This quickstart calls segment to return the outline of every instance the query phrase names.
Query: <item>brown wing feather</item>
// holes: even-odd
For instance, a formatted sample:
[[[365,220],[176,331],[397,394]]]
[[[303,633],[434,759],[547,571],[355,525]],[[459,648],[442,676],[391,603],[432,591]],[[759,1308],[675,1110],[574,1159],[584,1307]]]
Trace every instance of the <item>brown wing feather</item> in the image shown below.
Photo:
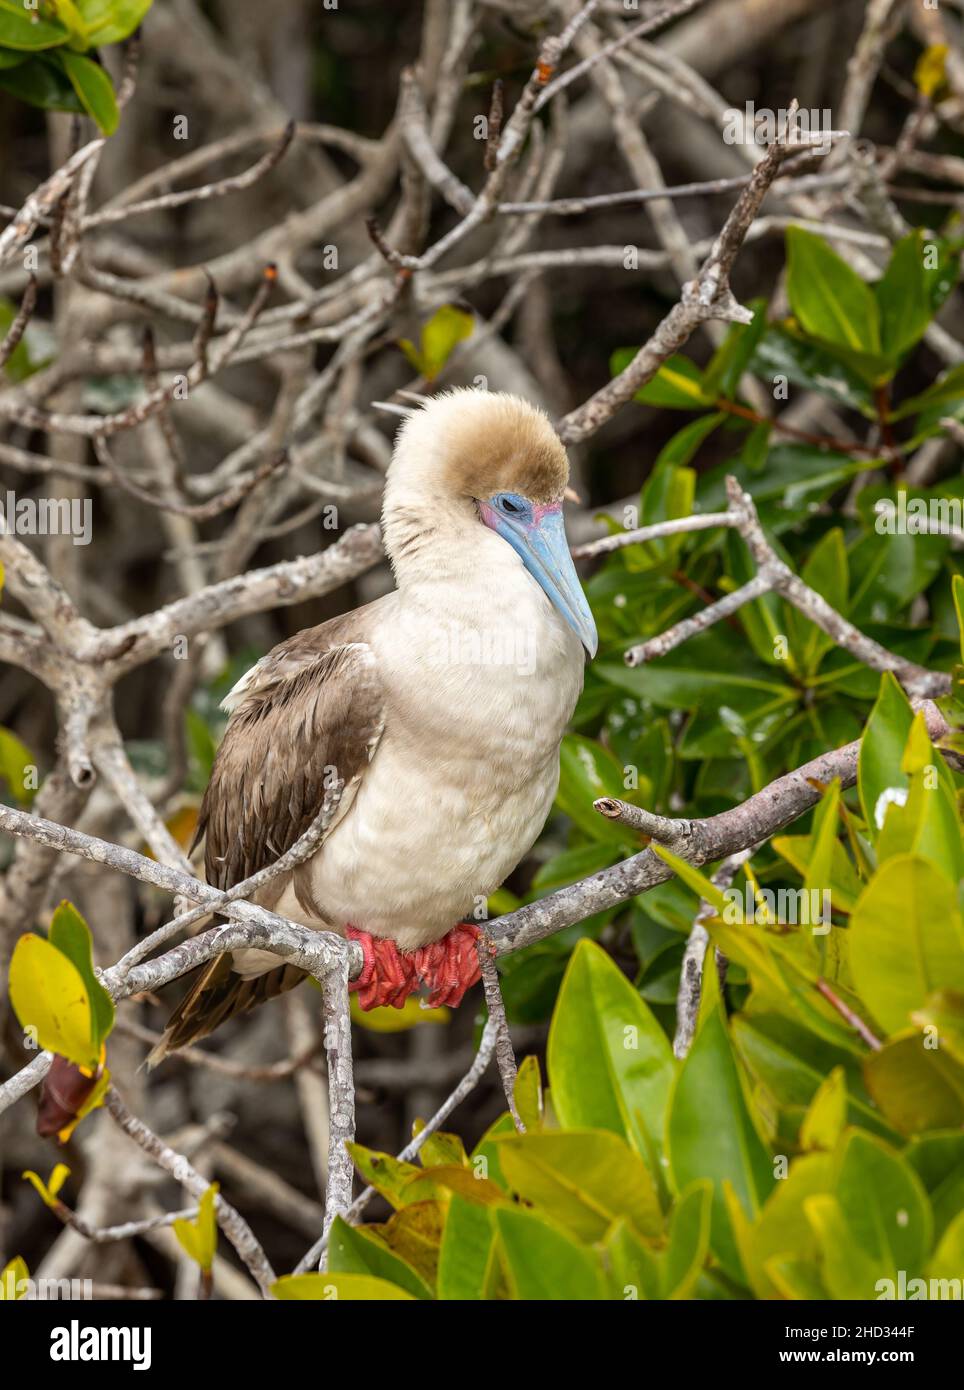
[[[364,643],[365,609],[296,635],[270,652],[238,686],[235,707],[220,747],[200,809],[195,844],[204,837],[206,880],[223,891],[273,862],[300,838],[315,819],[333,777],[344,783],[341,798],[327,838],[350,807],[360,781],[376,749],[384,724],[382,693],[371,648]],[[207,1035],[224,1020],[296,985],[304,973],[285,965],[248,981],[232,973],[230,956],[220,956],[206,965],[173,1015],[150,1059],[152,1065],[173,1049]],[[278,875],[257,898],[267,908],[277,903],[289,881],[306,912],[319,912],[311,897],[308,864],[290,875]]]

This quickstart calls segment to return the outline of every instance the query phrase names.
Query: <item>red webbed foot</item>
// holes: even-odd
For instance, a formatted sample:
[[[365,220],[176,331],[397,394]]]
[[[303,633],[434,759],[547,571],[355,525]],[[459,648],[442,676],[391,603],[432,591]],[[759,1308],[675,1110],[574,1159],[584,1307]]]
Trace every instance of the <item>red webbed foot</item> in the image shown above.
[[[378,1007],[402,1007],[408,997],[424,985],[429,991],[428,1006],[458,1007],[468,989],[481,978],[476,945],[481,930],[472,924],[460,923],[438,941],[410,952],[401,952],[393,940],[373,936],[352,926],[346,928],[347,938],[358,943],[364,955],[363,970],[359,977],[350,983],[349,990],[358,993],[360,1007],[365,1011]]]
[[[363,969],[359,977],[349,983],[349,991],[358,993],[360,1007],[365,1011],[378,1007],[403,1007],[405,1001],[419,986],[412,954],[400,952],[395,942],[389,939],[374,936],[349,925],[346,929],[346,937],[360,945],[364,958]]]
[[[480,930],[476,925],[460,922],[438,941],[419,948],[413,953],[419,978],[429,989],[428,1007],[458,1007],[466,993],[481,977],[477,948]]]

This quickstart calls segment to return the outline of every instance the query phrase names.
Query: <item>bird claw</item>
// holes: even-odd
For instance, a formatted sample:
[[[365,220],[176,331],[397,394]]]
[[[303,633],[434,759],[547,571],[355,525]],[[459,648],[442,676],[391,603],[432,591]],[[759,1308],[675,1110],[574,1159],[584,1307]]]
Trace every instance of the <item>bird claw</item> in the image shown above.
[[[470,987],[479,981],[480,973],[476,944],[481,934],[477,925],[460,923],[438,941],[409,952],[401,952],[394,941],[373,936],[352,926],[346,927],[346,936],[360,945],[364,959],[363,970],[357,979],[350,983],[349,989],[358,994],[360,1006],[364,1012],[377,1007],[402,1008],[407,998],[424,985],[429,990],[428,1007],[457,1007]]]

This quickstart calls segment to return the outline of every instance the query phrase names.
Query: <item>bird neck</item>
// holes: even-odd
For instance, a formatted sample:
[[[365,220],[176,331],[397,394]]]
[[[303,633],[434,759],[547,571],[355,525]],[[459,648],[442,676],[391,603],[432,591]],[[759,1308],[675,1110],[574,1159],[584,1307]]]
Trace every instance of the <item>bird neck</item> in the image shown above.
[[[515,558],[509,547],[480,523],[474,504],[467,498],[421,497],[416,490],[387,492],[382,519],[382,529],[385,546],[400,591],[435,584],[471,586],[472,582],[492,567],[511,566]]]

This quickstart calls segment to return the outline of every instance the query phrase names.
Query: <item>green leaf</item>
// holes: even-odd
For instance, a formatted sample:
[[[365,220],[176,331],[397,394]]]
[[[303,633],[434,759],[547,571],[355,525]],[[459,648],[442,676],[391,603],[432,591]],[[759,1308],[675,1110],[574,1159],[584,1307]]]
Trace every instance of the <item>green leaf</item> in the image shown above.
[[[842,615],[846,616],[848,607],[849,577],[847,550],[842,528],[834,527],[823,536],[810,553],[801,571],[801,579],[819,594]],[[834,640],[792,606],[786,604],[784,613],[791,651],[794,655],[798,669],[806,675],[815,674],[825,653],[834,646]]]
[[[900,420],[933,406],[943,406],[952,405],[964,399],[964,364],[958,364],[947,371],[926,390],[901,402],[900,406],[891,412],[891,420]]]
[[[532,1055],[524,1058],[518,1069],[513,1094],[517,1110],[527,1132],[536,1134],[542,1129],[544,1121],[544,1102],[539,1062],[538,1057]]]
[[[917,1174],[927,1191],[934,1215],[935,1233],[938,1238],[964,1208],[964,1133],[957,1131],[942,1131],[925,1135],[910,1142],[904,1151],[904,1156]]]
[[[36,51],[55,47],[67,42],[70,36],[68,30],[56,20],[44,20],[26,10],[21,0],[0,0],[0,46],[23,51]]]
[[[829,1199],[812,1198],[806,1205],[811,1220],[817,1212],[817,1233],[823,1248],[825,1278],[832,1294],[839,1298],[874,1298],[876,1280],[884,1277],[896,1280],[901,1269],[908,1276],[918,1276],[931,1245],[933,1224],[927,1195],[913,1170],[900,1156],[881,1141],[857,1130],[846,1137],[833,1194],[840,1210],[829,1229],[820,1209]],[[869,1271],[876,1272],[868,1285]]]
[[[725,920],[729,920],[729,903],[723,889],[713,883],[711,879],[690,863],[675,854],[664,846],[653,842],[650,847],[696,895],[699,900],[709,903],[722,918],[726,914]]]
[[[422,327],[418,349],[407,339],[399,340],[399,346],[413,367],[427,380],[432,381],[443,368],[457,344],[471,335],[474,327],[474,315],[451,304],[440,307]]]
[[[94,1071],[100,1062],[100,1050],[93,1036],[90,1001],[84,980],[74,964],[50,942],[32,933],[26,933],[17,941],[10,964],[9,978],[10,1000],[21,1026],[35,1038],[40,1048],[59,1054],[78,1066]]]
[[[872,838],[876,839],[882,827],[889,803],[901,803],[910,779],[900,769],[901,760],[913,720],[913,714],[906,696],[893,674],[885,671],[881,677],[879,692],[862,737],[858,761],[858,786],[861,805],[865,821]]]
[[[730,324],[724,342],[716,350],[703,375],[703,390],[715,399],[721,396],[731,400],[736,396],[740,381],[767,326],[766,319],[767,302],[763,299],[755,299],[746,306],[754,312],[751,324]]]
[[[943,759],[933,750],[923,711],[918,711],[914,718],[900,770],[910,777],[910,788],[904,805],[889,808],[885,823],[877,842],[877,856],[879,865],[895,854],[912,853],[927,859],[952,882],[964,880],[964,844],[956,791],[952,774]]]
[[[506,1207],[495,1209],[494,1218],[504,1252],[507,1276],[514,1299],[528,1301],[596,1301],[604,1298],[604,1282],[598,1256],[572,1241],[560,1231],[531,1212]]]
[[[35,772],[37,765],[32,753],[13,732],[0,726],[0,778],[5,780],[14,798],[22,805],[29,805],[36,794],[36,790],[27,786],[28,772]]]
[[[774,1184],[772,1163],[751,1118],[722,1010],[718,1005],[705,1017],[678,1076],[672,1096],[667,1124],[668,1157],[675,1186],[679,1191],[702,1178],[714,1182],[711,1245],[727,1274],[743,1283],[744,1277],[722,1185],[729,1182],[744,1212],[754,1218]]]
[[[79,10],[73,0],[50,0],[59,20],[69,30],[71,37],[71,47],[77,51],[81,51],[89,47],[87,28]]]
[[[91,46],[102,46],[117,43],[129,37],[138,27],[151,7],[153,0],[74,0],[87,28],[88,39]]]
[[[91,1007],[92,1037],[98,1052],[113,1028],[115,1016],[113,1000],[95,975],[93,964],[92,938],[88,925],[76,908],[68,900],[62,900],[54,913],[48,933],[48,940],[71,961],[84,981]]]
[[[347,1145],[355,1166],[364,1182],[373,1187],[397,1210],[404,1205],[403,1190],[410,1180],[421,1175],[422,1170],[413,1164],[398,1160],[394,1156],[369,1149],[357,1143],[351,1143]]]
[[[958,624],[961,655],[962,661],[964,661],[964,576],[957,574],[953,576],[952,587],[954,606]]]
[[[825,894],[830,893],[833,876],[833,867],[837,846],[837,836],[839,817],[840,783],[835,779],[823,796],[814,813],[813,829],[811,834],[809,860],[804,880],[804,892],[810,895],[809,901],[825,902]],[[829,927],[830,923],[822,915],[820,924]]]
[[[432,1291],[411,1267],[376,1238],[365,1233],[364,1227],[360,1229],[349,1226],[339,1215],[332,1224],[328,1250],[328,1270],[332,1272],[372,1276],[404,1290],[414,1298],[423,1300],[432,1298]]]
[[[861,353],[879,354],[881,346],[879,309],[872,290],[830,247],[823,238],[797,227],[790,227],[786,233],[788,261],[787,291],[793,312],[808,334],[825,342]]]
[[[641,1240],[627,1223],[620,1221],[612,1225],[602,1246],[608,1267],[610,1287],[615,1297],[629,1301],[661,1299],[661,1260],[659,1254]]]
[[[667,1248],[663,1256],[661,1274],[661,1297],[665,1299],[685,1299],[692,1296],[693,1287],[705,1262],[709,1247],[711,1229],[713,1184],[708,1180],[697,1180],[684,1190],[676,1200],[672,1211]]]
[[[365,1275],[348,1273],[317,1273],[283,1276],[270,1287],[275,1298],[284,1301],[385,1301],[414,1300],[411,1294],[387,1281]]]
[[[835,1148],[846,1123],[847,1115],[847,1087],[844,1069],[838,1065],[821,1084],[811,1102],[800,1129],[800,1145],[805,1150],[823,1150],[829,1152]]]
[[[706,438],[728,418],[724,412],[719,412],[701,416],[682,427],[662,448],[655,462],[650,479],[660,470],[671,465],[682,468],[691,461]]]
[[[454,1194],[450,1200],[439,1254],[437,1292],[438,1300],[482,1301],[497,1298],[503,1281],[495,1223],[491,1209],[469,1202]]]
[[[920,1134],[925,1131],[964,1126],[964,1068],[944,1046],[933,1047],[926,1035],[915,1031],[887,1042],[880,1051],[873,1052],[864,1061],[864,1074],[868,1090],[889,1122],[904,1135]]]
[[[964,992],[964,925],[957,904],[955,885],[938,872],[928,860],[912,855],[900,855],[888,860],[878,871],[862,895],[852,916],[848,938],[850,965],[857,991],[874,1017],[891,1035],[907,1028],[912,1013],[923,1006],[930,994],[943,988]]]
[[[89,58],[65,49],[58,56],[62,62],[68,77],[85,111],[95,122],[104,135],[113,135],[119,121],[119,113],[112,82],[105,69]]]
[[[551,1023],[548,1047],[548,1063],[553,1108],[564,1128],[598,1128],[614,1132],[630,1142],[647,1160],[655,1176],[654,1158],[661,1152],[665,1112],[674,1071],[672,1051],[666,1035],[633,987],[599,946],[585,938],[578,944],[569,963]]]
[[[873,288],[880,314],[880,333],[882,350],[887,356],[899,357],[919,341],[933,316],[924,269],[924,251],[927,238],[924,229],[918,228],[897,242],[884,274]]]
[[[702,370],[690,359],[680,354],[672,354],[659,368],[655,375],[635,393],[633,399],[638,403],[674,409],[694,410],[712,406],[713,398],[702,389]],[[635,356],[638,348],[619,349],[611,356],[610,369],[613,377],[622,372]]]
[[[613,754],[596,741],[577,734],[567,734],[563,739],[560,752],[560,779],[556,804],[580,829],[594,840],[614,844],[634,843],[635,837],[632,831],[601,815],[593,809],[593,802],[604,796],[636,801],[650,790],[648,786],[628,792],[625,783],[625,773]]]
[[[692,514],[695,491],[695,473],[687,468],[658,463],[641,491],[641,525],[648,525]],[[686,542],[686,537],[682,535],[645,543],[636,553],[647,567],[655,560],[667,560],[678,554]],[[635,558],[632,552],[623,557],[628,569],[635,567]],[[704,419],[692,422],[693,426],[706,424]]]
[[[875,414],[871,394],[865,381],[840,360],[793,329],[791,325],[770,325],[758,344],[751,362],[751,368],[768,381],[773,382],[777,376],[785,376],[788,382],[816,392],[848,408],[854,409],[869,417]]]
[[[663,1225],[657,1192],[652,1176],[640,1157],[619,1137],[605,1131],[569,1131],[509,1136],[498,1141],[500,1164],[511,1191],[567,1231],[574,1238],[588,1244],[601,1239],[615,1220],[627,1220],[641,1236],[659,1236]]]
[[[68,77],[61,60],[61,49],[32,58],[14,67],[0,68],[0,90],[6,91],[22,101],[42,109],[64,111],[80,114],[84,114],[84,108]]]

